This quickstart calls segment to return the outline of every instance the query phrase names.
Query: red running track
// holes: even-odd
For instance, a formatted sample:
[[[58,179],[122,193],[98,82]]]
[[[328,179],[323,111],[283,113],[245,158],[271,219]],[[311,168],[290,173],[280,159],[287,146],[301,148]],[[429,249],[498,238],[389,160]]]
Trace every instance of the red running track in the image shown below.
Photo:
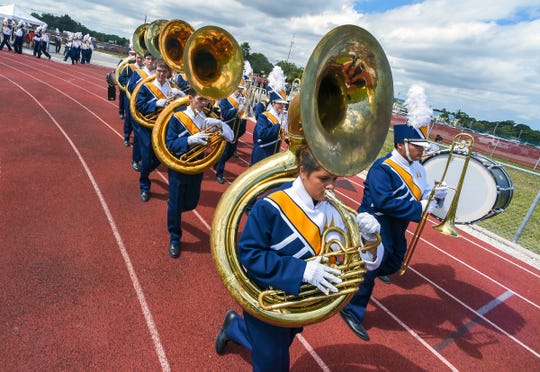
[[[105,74],[111,69],[92,65],[70,65],[2,51],[0,55],[0,85],[3,134],[0,138],[0,202],[1,266],[0,325],[2,370],[250,370],[250,354],[238,345],[229,345],[227,354],[219,357],[214,350],[215,336],[228,309],[241,310],[223,286],[212,261],[209,245],[209,229],[215,205],[228,184],[219,185],[211,171],[205,173],[202,198],[197,210],[184,217],[184,238],[181,257],[175,261],[167,255],[168,235],[166,227],[167,176],[164,167],[152,174],[152,197],[147,204],[139,201],[138,174],[130,169],[130,150],[122,145],[122,123],[118,117],[117,102],[107,101]],[[365,323],[372,341],[360,341],[338,316],[306,328],[291,347],[291,370],[496,370],[540,370],[540,271],[467,234],[459,239],[446,237],[426,228],[407,274],[392,277],[392,285],[377,284]],[[248,131],[239,147],[240,158],[231,160],[224,176],[229,183],[246,168],[251,149],[251,137]],[[362,179],[355,177],[340,180],[339,194],[345,202],[356,209],[362,193]]]

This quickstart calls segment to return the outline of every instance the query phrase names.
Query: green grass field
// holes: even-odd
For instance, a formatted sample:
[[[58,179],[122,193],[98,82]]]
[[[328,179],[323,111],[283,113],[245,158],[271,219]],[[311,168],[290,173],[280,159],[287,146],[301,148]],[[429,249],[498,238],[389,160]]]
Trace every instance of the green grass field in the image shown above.
[[[514,187],[514,191],[512,199],[507,209],[503,212],[497,215],[482,221],[478,222],[478,225],[512,242],[537,195],[540,190],[540,172],[536,175],[521,171],[508,167],[504,167],[511,179]],[[540,254],[540,205],[538,205],[534,211],[528,223],[516,243],[533,252]],[[393,149],[393,131],[389,131],[385,142],[377,158],[384,155]],[[492,159],[494,160],[502,163],[502,159]]]

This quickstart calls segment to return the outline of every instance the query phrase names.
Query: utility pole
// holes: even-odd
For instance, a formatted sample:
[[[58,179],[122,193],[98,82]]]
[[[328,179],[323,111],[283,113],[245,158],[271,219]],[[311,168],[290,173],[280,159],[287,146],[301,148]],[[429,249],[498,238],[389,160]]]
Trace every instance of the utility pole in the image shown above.
[[[293,33],[292,40],[291,40],[289,52],[287,58],[287,63],[289,62],[289,58],[291,53],[292,48],[294,44],[294,39],[295,33]]]

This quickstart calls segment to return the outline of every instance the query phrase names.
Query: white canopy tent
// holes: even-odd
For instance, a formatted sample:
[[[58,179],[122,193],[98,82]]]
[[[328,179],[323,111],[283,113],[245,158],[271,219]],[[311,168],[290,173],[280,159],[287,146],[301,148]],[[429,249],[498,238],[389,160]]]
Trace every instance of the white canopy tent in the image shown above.
[[[5,18],[12,19],[17,23],[22,20],[28,24],[33,25],[44,25],[45,23],[22,10],[21,8],[14,4],[9,4],[11,5],[0,6],[0,21],[3,21]]]

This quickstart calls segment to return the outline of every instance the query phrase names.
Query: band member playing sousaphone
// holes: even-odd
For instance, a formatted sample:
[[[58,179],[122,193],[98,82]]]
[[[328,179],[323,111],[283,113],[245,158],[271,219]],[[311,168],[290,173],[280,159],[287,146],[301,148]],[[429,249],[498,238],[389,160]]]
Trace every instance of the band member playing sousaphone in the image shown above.
[[[197,146],[203,146],[207,145],[212,135],[218,134],[229,143],[233,142],[235,137],[231,128],[221,120],[207,117],[204,112],[204,108],[208,105],[209,99],[203,96],[192,88],[188,89],[189,105],[184,111],[175,112],[169,120],[166,135],[166,145],[169,151],[176,156],[180,157]],[[179,257],[182,232],[181,221],[182,213],[196,208],[199,200],[203,172],[188,174],[168,168],[169,186],[169,194],[167,214],[168,230],[170,234],[169,255],[173,258]]]
[[[161,59],[156,61],[155,79],[145,83],[143,82],[136,97],[131,98],[136,100],[135,106],[137,111],[143,115],[153,114],[162,110],[169,102],[173,98],[182,96],[185,94],[178,89],[171,86],[168,80],[171,74],[170,67]],[[143,202],[149,201],[150,196],[150,189],[151,183],[149,175],[160,163],[153,150],[152,145],[152,129],[142,125],[135,124],[136,135],[138,135],[139,147],[141,155],[140,174],[140,197]]]
[[[130,46],[128,53],[128,57],[135,57],[135,63],[127,63],[124,67],[118,66],[116,67],[122,69],[118,74],[118,84],[120,87],[119,101],[120,100],[119,106],[120,118],[124,120],[123,130],[124,138],[124,146],[129,147],[130,143],[130,137],[133,130],[133,119],[130,112],[130,99],[128,94],[126,93],[131,76],[135,70],[142,69],[144,68],[143,57],[136,53]],[[132,161],[136,166],[137,170],[140,159],[140,156],[138,148],[138,144],[134,135],[133,144],[133,154]]]
[[[222,155],[215,166],[217,181],[221,184],[225,183],[224,182],[223,174],[224,175],[225,164],[233,155],[236,151],[238,140],[246,131],[246,120],[242,118],[243,111],[247,109],[246,104],[246,97],[242,94],[245,88],[244,85],[238,85],[237,89],[229,96],[219,102],[221,117],[225,123],[231,128],[234,134],[234,141],[227,144]]]
[[[137,55],[136,60],[136,64],[132,66],[130,75],[125,86],[127,101],[126,112],[128,110],[131,127],[133,128],[134,136],[132,152],[132,161],[131,166],[134,171],[140,171],[141,153],[139,142],[140,125],[134,118],[130,109],[130,103],[131,95],[138,84],[144,79],[154,74],[154,58],[151,53],[147,52],[144,56]],[[125,141],[123,145],[127,145]]]
[[[249,276],[260,288],[277,288],[289,294],[298,294],[303,283],[310,283],[326,295],[339,291],[336,287],[341,282],[339,269],[324,265],[323,256],[318,256],[325,242],[334,239],[341,240],[338,234],[331,233],[321,237],[321,233],[328,225],[343,229],[345,224],[340,214],[326,198],[325,192],[333,190],[338,177],[322,168],[306,145],[297,151],[299,173],[295,180],[287,183],[256,202],[248,218],[240,239],[238,249],[239,257]],[[220,355],[224,353],[229,340],[244,346],[251,351],[253,371],[289,371],[289,347],[297,333],[302,332],[302,327],[286,327],[273,325],[259,319],[244,311],[243,317],[233,311],[229,311],[217,336],[215,345],[216,351]],[[360,213],[355,219],[357,229],[366,237],[378,232],[380,227],[376,219],[368,213]],[[360,253],[370,270],[378,267],[384,248],[380,245],[371,251]],[[317,257],[306,262],[307,257]]]

